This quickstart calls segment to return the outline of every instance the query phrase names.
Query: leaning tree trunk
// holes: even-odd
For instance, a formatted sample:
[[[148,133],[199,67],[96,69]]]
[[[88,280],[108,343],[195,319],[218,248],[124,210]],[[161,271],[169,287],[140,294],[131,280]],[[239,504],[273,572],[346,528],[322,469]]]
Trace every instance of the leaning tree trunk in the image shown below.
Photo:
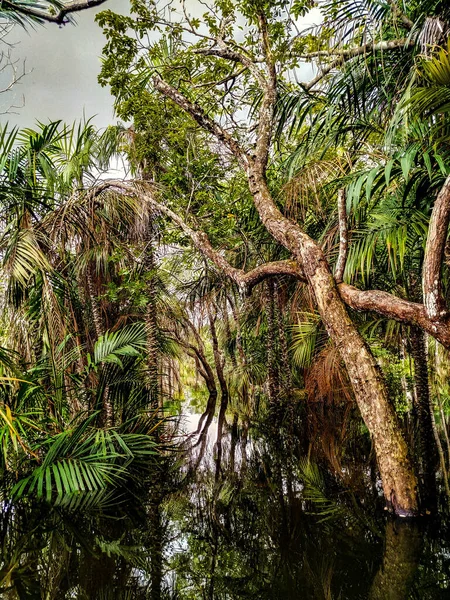
[[[408,449],[399,427],[394,409],[389,401],[387,390],[381,371],[369,348],[354,324],[339,293],[337,286],[326,259],[320,247],[294,223],[283,216],[272,200],[264,175],[256,168],[248,168],[248,174],[250,188],[259,214],[268,231],[281,243],[293,253],[302,267],[307,281],[314,294],[319,312],[329,335],[338,349],[347,370],[362,417],[372,437],[375,449],[387,506],[398,514],[412,516],[418,513],[417,480],[410,459]]]

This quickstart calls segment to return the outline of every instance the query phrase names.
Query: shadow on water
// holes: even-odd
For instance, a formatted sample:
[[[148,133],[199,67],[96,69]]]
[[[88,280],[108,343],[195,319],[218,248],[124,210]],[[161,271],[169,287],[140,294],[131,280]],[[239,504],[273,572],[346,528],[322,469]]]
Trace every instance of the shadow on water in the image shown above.
[[[313,443],[298,444],[298,431],[275,421],[271,427],[240,425],[237,419],[208,428],[217,421],[208,413],[195,433],[162,457],[144,487],[122,490],[121,497],[105,498],[76,510],[23,500],[19,504],[4,500],[0,524],[0,597],[7,599],[96,599],[205,600],[221,599],[393,600],[442,599],[450,597],[450,522],[442,511],[439,521],[412,522],[388,519],[380,508],[377,486],[370,464],[370,449],[326,460]],[[330,453],[331,440],[320,440],[320,445]],[[340,474],[330,465],[339,460]]]

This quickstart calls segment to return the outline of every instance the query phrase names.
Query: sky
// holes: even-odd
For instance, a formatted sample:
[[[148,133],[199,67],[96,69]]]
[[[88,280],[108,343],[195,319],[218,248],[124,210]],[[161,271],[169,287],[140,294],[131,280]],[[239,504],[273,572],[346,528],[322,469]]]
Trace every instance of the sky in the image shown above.
[[[96,115],[94,122],[100,128],[114,122],[112,105],[113,101],[108,88],[103,88],[98,84],[97,79],[101,66],[100,55],[105,42],[101,29],[94,20],[95,14],[106,9],[124,13],[128,10],[129,0],[110,0],[103,5],[76,14],[76,26],[69,24],[60,28],[54,24],[49,24],[25,31],[16,25],[7,38],[9,43],[16,43],[12,51],[15,60],[25,61],[26,76],[13,89],[7,99],[4,93],[0,99],[3,110],[12,104],[21,105],[23,96],[26,104],[14,114],[0,115],[1,123],[8,121],[12,124],[19,124],[23,127],[31,127],[36,121],[61,120],[69,122],[82,118],[84,113],[88,118]]]
[[[20,66],[25,60],[25,69],[27,73],[13,88],[8,94],[0,94],[0,113],[13,104],[24,107],[0,115],[0,122],[23,127],[31,127],[38,121],[61,120],[70,123],[83,117],[94,117],[94,123],[99,129],[116,122],[113,111],[113,101],[108,88],[103,88],[96,82],[101,67],[100,56],[105,41],[100,27],[94,21],[95,14],[103,10],[108,9],[126,14],[128,10],[129,0],[109,0],[104,5],[76,14],[76,24],[59,27],[53,23],[24,30],[16,25],[6,38],[9,43],[15,43],[11,53]],[[302,25],[309,25],[321,20],[318,11],[314,11],[306,17]],[[9,83],[9,72],[0,73],[0,90]],[[308,80],[311,70],[308,66],[304,71]],[[193,0],[187,0],[187,6],[194,7]]]

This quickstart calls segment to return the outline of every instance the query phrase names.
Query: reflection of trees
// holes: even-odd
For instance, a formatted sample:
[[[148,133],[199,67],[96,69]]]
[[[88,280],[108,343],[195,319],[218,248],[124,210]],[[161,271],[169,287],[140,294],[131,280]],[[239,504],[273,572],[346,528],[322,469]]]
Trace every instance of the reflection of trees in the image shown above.
[[[369,475],[347,476],[345,481],[357,481],[358,495],[354,495],[338,481],[332,468],[299,459],[303,450],[295,441],[290,427],[250,428],[250,435],[236,423],[223,432],[220,477],[217,477],[217,456],[212,453],[215,436],[195,471],[170,467],[172,461],[162,462],[145,482],[127,490],[122,502],[110,501],[91,510],[72,512],[43,504],[34,507],[24,503],[6,505],[0,517],[0,596],[7,599],[28,598],[98,600],[249,600],[316,600],[411,599],[434,600],[447,597],[450,571],[448,524],[444,521],[422,539],[418,529],[404,522],[388,522],[383,536],[383,522],[374,518],[373,489]],[[361,487],[366,480],[365,494]]]
[[[143,599],[158,600],[163,597],[163,557],[167,542],[167,526],[165,512],[160,505],[178,479],[170,457],[161,457],[147,479],[130,483],[120,496],[105,497],[94,505],[71,511],[65,508],[42,504],[30,505],[27,501],[7,505],[0,518],[0,597],[10,599],[32,599],[61,600],[75,597],[81,600],[108,600]]]
[[[385,533],[385,546],[382,564],[375,576],[370,592],[370,600],[407,600],[418,568],[422,543],[422,537],[417,524],[397,521],[387,521]]]
[[[183,541],[168,562],[174,575],[173,594],[178,598],[201,598],[210,599],[233,598],[278,599],[301,598],[367,597],[373,574],[373,553],[381,550],[376,533],[360,525],[351,517],[353,509],[349,500],[346,510],[336,511],[336,515],[348,520],[344,529],[341,520],[335,527],[329,520],[325,523],[310,514],[316,507],[302,495],[302,475],[298,469],[300,448],[291,434],[278,425],[258,432],[254,427],[248,443],[246,428],[240,431],[234,422],[229,435],[223,435],[221,477],[217,479],[217,465],[205,457],[195,483],[191,480],[180,501],[184,503],[183,517],[173,523],[175,535]],[[336,482],[330,475],[323,485],[336,492]]]

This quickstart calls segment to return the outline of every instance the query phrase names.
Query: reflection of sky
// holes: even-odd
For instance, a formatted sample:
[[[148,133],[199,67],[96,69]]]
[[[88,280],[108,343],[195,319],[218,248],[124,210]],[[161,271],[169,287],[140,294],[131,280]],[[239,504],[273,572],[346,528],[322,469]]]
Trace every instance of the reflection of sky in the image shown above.
[[[129,0],[108,0],[104,5],[79,13],[76,17],[77,26],[70,25],[59,27],[53,24],[31,28],[26,31],[19,27],[15,27],[8,37],[8,42],[17,44],[12,50],[19,72],[25,59],[28,74],[15,86],[11,92],[0,96],[0,112],[13,104],[20,106],[24,96],[26,105],[16,110],[17,114],[0,115],[1,121],[28,127],[33,126],[36,121],[61,120],[71,122],[82,117],[84,112],[87,118],[96,115],[94,123],[100,128],[115,122],[112,105],[113,101],[108,88],[103,88],[96,82],[101,67],[100,56],[105,41],[100,28],[94,21],[95,14],[106,9],[125,13],[129,6]],[[308,16],[300,20],[298,24],[301,30],[321,21],[318,9],[314,9]],[[190,13],[195,16],[203,14],[206,8],[194,0],[187,0],[186,4]],[[308,80],[313,71],[309,65],[303,65],[297,74],[299,80]],[[10,72],[0,73],[0,89],[9,83]]]

